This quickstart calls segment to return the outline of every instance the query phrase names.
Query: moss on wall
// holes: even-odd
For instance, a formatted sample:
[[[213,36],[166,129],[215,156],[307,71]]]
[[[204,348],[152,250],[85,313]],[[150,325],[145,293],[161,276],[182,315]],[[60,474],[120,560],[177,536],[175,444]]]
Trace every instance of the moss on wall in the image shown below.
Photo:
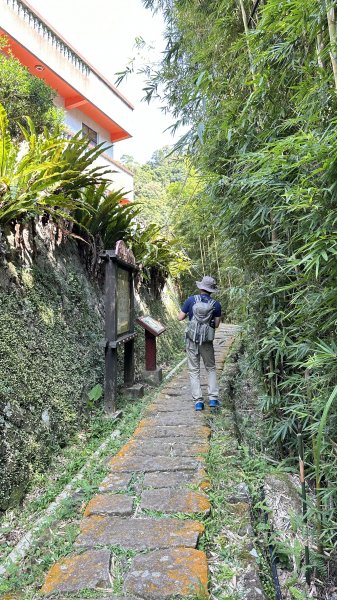
[[[17,503],[24,493],[34,471],[45,469],[53,453],[68,443],[72,436],[90,417],[87,401],[87,392],[97,383],[103,383],[104,369],[104,355],[99,343],[103,336],[103,302],[101,289],[89,277],[79,258],[76,244],[69,241],[51,253],[40,251],[37,258],[28,267],[13,261],[0,267],[0,466],[2,475],[0,483],[0,510]],[[167,332],[160,338],[158,346],[158,363],[166,366],[179,357],[177,350],[182,350],[182,329],[175,319],[177,306],[174,289],[170,285],[164,293],[163,301],[152,302],[150,297],[140,299],[139,310],[163,321],[168,327]],[[138,374],[144,363],[144,346],[143,333],[140,329],[136,341],[136,363]]]
[[[41,260],[30,267],[16,267],[16,282],[0,288],[0,364],[2,376],[0,382],[1,470],[3,474],[0,492],[0,505],[3,509],[8,503],[14,503],[26,487],[33,469],[42,468],[59,445],[65,445],[73,432],[87,416],[86,393],[97,381],[101,381],[103,368],[98,341],[102,336],[99,292],[89,282],[75,254],[71,259],[63,254],[58,255],[54,264],[47,260]],[[13,275],[15,268],[12,263],[8,271]]]

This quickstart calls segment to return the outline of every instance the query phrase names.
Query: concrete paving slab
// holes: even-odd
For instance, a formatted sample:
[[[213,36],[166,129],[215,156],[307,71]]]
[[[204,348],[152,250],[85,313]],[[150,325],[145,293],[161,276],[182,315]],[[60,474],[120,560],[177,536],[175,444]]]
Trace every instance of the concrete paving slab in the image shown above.
[[[173,598],[178,599],[189,597],[199,597],[208,598],[207,586],[208,574],[206,555],[202,551],[183,548],[157,551],[136,557],[133,561],[125,581],[124,588],[127,593],[133,593],[140,598],[148,600],[161,600]]]
[[[84,589],[95,590],[98,588],[111,588],[111,584],[109,571],[110,565],[110,550],[93,550],[85,552],[79,555],[73,555],[62,559],[53,565],[46,575],[45,582],[40,592],[44,595],[48,595],[58,593],[77,592]]]
[[[133,511],[133,498],[125,494],[100,494],[93,497],[87,505],[83,515],[87,517],[94,515],[130,516]]]
[[[203,525],[197,521],[168,518],[128,518],[97,516],[82,519],[80,524],[81,532],[76,541],[76,546],[85,547],[93,547],[97,545],[117,545],[125,549],[148,550],[181,546],[195,548],[199,537],[204,530]]]
[[[141,496],[141,500],[140,509],[144,510],[144,509],[164,512],[165,514],[182,513],[190,514],[197,513],[201,513],[205,515],[209,514],[211,505],[206,494],[202,492],[196,492],[192,490],[161,488],[163,489],[148,490],[144,490]]]

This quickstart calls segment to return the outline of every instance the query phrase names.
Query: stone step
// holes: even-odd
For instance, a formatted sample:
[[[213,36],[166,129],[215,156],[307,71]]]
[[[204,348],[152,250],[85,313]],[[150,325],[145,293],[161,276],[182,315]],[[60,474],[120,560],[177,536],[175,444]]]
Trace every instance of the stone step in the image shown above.
[[[160,438],[152,438],[149,440],[138,440],[130,449],[130,453],[141,455],[156,456],[184,456],[191,457],[206,454],[209,448],[209,444],[207,441],[195,442],[189,438],[189,440],[181,438],[173,438],[172,440],[168,440]]]
[[[168,425],[162,426],[143,426],[145,425],[138,426],[134,433],[134,438],[141,438],[160,437],[160,438],[164,437],[173,438],[173,437],[190,438],[204,440],[209,438],[211,432],[210,428],[202,424],[198,425],[186,425],[172,426]]]
[[[206,556],[204,552],[186,548],[163,550],[151,552],[134,558],[124,584],[125,593],[131,593],[144,600],[161,600],[173,598],[180,599],[192,596],[205,599],[209,597],[207,590],[208,573]]]
[[[132,497],[125,494],[99,494],[94,496],[87,505],[83,514],[86,518],[92,515],[128,516],[132,515],[133,510],[133,504],[134,500]]]
[[[175,412],[158,412],[157,414],[146,417],[138,424],[142,427],[165,426],[179,426],[183,425],[188,426],[192,425],[197,426],[204,423],[202,422],[201,415],[193,410],[189,411]]]
[[[165,514],[180,513],[184,513],[189,514],[198,513],[206,515],[209,514],[211,505],[206,494],[201,492],[197,492],[190,490],[180,490],[166,488],[142,491],[140,509],[144,510],[144,509],[164,512]]]
[[[181,373],[161,391],[140,422],[129,442],[107,463],[111,472],[101,483],[98,494],[92,498],[86,507],[75,546],[82,554],[74,554],[60,560],[49,570],[41,591],[43,595],[56,594],[60,600],[75,600],[82,591],[102,594],[97,600],[155,600],[192,597],[207,599],[207,561],[204,553],[195,549],[205,526],[193,519],[179,519],[167,516],[160,518],[143,516],[139,511],[158,511],[168,515],[180,512],[192,515],[198,513],[209,514],[210,503],[205,492],[191,490],[188,486],[197,486],[201,490],[209,488],[203,455],[207,453],[210,428],[204,424],[210,412],[207,403],[207,373],[202,367],[201,380],[205,401],[205,411],[196,414],[190,394],[189,376],[186,369]],[[99,546],[113,546],[142,553],[135,556],[125,577],[123,595],[113,595],[113,576],[110,550],[106,548],[97,550]],[[216,333],[215,351],[217,370],[221,369],[223,360],[232,341],[234,328],[222,326]],[[125,493],[132,487],[141,496],[140,507],[135,507],[133,495]]]
[[[99,516],[92,516],[82,520],[80,524],[81,533],[74,544],[78,547],[92,548],[98,545],[108,546],[112,545],[134,550],[149,550],[173,547],[196,547],[199,537],[204,532],[204,527],[201,523],[191,520],[183,520],[171,518],[127,518]]]
[[[99,488],[99,492],[115,492],[126,491],[128,488],[132,478],[132,474],[128,473],[122,473],[116,474],[111,472],[102,482]]]
[[[85,552],[79,555],[71,555],[62,559],[53,565],[47,574],[41,593],[47,595],[58,593],[65,593],[78,592],[84,589],[93,590],[105,588],[111,589],[110,564],[111,555],[109,550],[104,549],[100,550],[93,550]]]
[[[144,473],[160,471],[193,470],[197,469],[204,462],[201,457],[192,457],[158,456],[150,456],[132,455],[120,456],[116,456],[109,462],[108,467],[115,472],[121,472]]]
[[[144,487],[159,488],[171,488],[180,487],[188,485],[194,485],[200,487],[200,489],[204,489],[208,487],[209,483],[207,479],[207,475],[205,470],[201,468],[197,470],[191,471],[178,471],[145,473],[143,484]]]

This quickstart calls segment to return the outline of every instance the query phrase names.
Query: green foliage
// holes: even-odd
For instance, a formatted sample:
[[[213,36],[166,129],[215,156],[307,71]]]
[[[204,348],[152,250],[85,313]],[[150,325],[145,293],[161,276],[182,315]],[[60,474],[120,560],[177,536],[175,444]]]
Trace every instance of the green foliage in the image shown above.
[[[215,2],[147,0],[143,3],[154,10],[162,9],[167,25],[166,31],[167,47],[160,67],[150,73],[145,92],[149,99],[163,89],[164,101],[180,123],[189,124],[191,129],[179,146],[186,146],[195,167],[204,179],[211,225],[202,239],[212,239],[214,225],[220,249],[220,276],[228,288],[229,307],[235,305],[235,315],[245,322],[250,358],[261,380],[261,401],[269,431],[269,440],[296,469],[296,433],[303,432],[306,443],[306,465],[309,478],[314,475],[314,449],[318,439],[321,446],[318,477],[324,489],[317,492],[322,501],[316,506],[317,544],[331,550],[337,539],[335,515],[337,503],[336,476],[337,410],[330,399],[337,382],[336,355],[336,182],[337,147],[336,142],[336,32],[331,20],[330,5],[299,0],[291,2],[272,0],[260,5],[247,30],[243,16],[248,20],[251,8],[245,1],[219,0]],[[199,233],[200,215],[204,215],[202,204],[199,215],[190,214],[189,229]],[[204,242],[204,262],[209,263],[212,252]]]
[[[114,248],[117,241],[123,239],[132,250],[141,271],[142,280],[149,285],[155,296],[160,292],[169,275],[176,278],[187,268],[188,263],[179,243],[160,227],[152,222],[144,223],[142,207],[138,202],[122,205],[121,201],[123,197],[122,191],[111,192],[108,188],[108,183],[103,183],[98,186],[89,186],[82,192],[83,205],[91,209],[80,209],[75,212],[75,220],[81,234],[89,233],[92,242],[106,248]]]
[[[122,239],[127,243],[131,237],[134,220],[139,211],[134,204],[121,205],[121,201],[124,195],[122,190],[116,191],[109,190],[109,182],[104,181],[99,186],[91,185],[85,188],[82,192],[82,199],[84,208],[78,209],[75,213],[75,219],[82,232],[89,233],[91,238],[96,241],[99,237],[104,248],[114,248],[117,241]]]
[[[41,510],[50,504],[55,497],[74,476],[80,468],[84,468],[81,481],[81,490],[72,488],[72,494],[61,501],[59,506],[34,533],[32,546],[27,554],[20,562],[9,569],[9,577],[2,577],[0,584],[0,593],[24,593],[25,599],[36,600],[46,573],[52,564],[74,550],[74,543],[79,531],[79,522],[82,516],[84,506],[98,490],[100,483],[107,474],[106,460],[114,455],[130,437],[150,397],[130,403],[130,398],[125,397],[119,399],[119,406],[124,411],[121,419],[114,421],[99,413],[95,415],[90,424],[83,431],[78,431],[79,435],[67,449],[61,450],[59,457],[54,457],[54,463],[51,468],[51,473],[46,473],[32,490],[39,497],[32,504],[29,499],[8,518],[12,518],[12,529],[29,531],[36,518],[41,516]],[[112,556],[118,567],[124,567],[118,575],[124,574],[126,559],[129,563],[135,552],[111,546]],[[93,460],[92,454],[103,441],[107,443],[100,455]],[[81,597],[97,597],[97,593],[81,591]]]
[[[67,270],[54,270],[46,260],[45,264],[34,265],[32,269],[23,269],[19,275],[21,283],[20,287],[0,288],[0,327],[1,331],[0,358],[2,376],[0,385],[1,453],[1,474],[0,505],[4,508],[8,503],[15,504],[22,495],[34,471],[44,469],[53,453],[61,446],[65,446],[80,424],[84,423],[88,415],[86,404],[87,391],[103,378],[103,366],[98,343],[101,337],[101,319],[95,308],[95,290],[89,286],[79,265],[67,266]]]
[[[50,215],[55,219],[64,218],[72,220],[72,211],[79,207],[83,210],[90,210],[90,206],[84,203],[80,191],[88,186],[100,183],[105,172],[104,167],[93,167],[93,162],[103,151],[102,145],[91,148],[89,142],[82,137],[80,133],[68,140],[61,136],[59,132],[50,135],[45,129],[43,134],[38,136],[31,118],[27,118],[28,128],[20,127],[25,140],[24,146],[15,144],[11,139],[8,128],[8,118],[5,110],[0,104],[0,192],[1,196],[0,211],[0,224],[5,225],[17,220],[26,220],[31,217]]]
[[[4,54],[0,52],[0,102],[4,107],[7,113],[10,125],[10,133],[12,137],[18,139],[22,137],[20,127],[20,123],[24,115],[34,119],[35,126],[38,133],[42,132],[44,127],[53,128],[61,122],[62,110],[54,108],[53,101],[55,93],[43,80],[30,74],[28,70],[15,58],[10,54]],[[0,49],[6,49],[6,37],[0,37]]]
[[[103,395],[103,388],[101,384],[97,384],[89,391],[88,395],[88,399],[87,404],[88,404],[88,408],[93,408],[96,404],[97,406],[97,401],[101,399]]]

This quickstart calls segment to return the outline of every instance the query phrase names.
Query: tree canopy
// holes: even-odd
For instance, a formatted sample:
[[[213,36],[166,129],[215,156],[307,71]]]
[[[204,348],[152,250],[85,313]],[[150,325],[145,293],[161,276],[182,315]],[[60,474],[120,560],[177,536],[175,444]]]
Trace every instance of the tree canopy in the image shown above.
[[[37,132],[41,132],[44,126],[50,128],[56,124],[61,122],[60,110],[54,106],[53,101],[56,94],[43,80],[30,74],[30,73],[13,55],[0,52],[0,102],[4,107],[7,113],[10,126],[10,132],[12,136],[17,137],[21,135],[19,124],[23,117],[27,116],[33,119]],[[0,36],[0,50],[6,48],[6,38]]]

